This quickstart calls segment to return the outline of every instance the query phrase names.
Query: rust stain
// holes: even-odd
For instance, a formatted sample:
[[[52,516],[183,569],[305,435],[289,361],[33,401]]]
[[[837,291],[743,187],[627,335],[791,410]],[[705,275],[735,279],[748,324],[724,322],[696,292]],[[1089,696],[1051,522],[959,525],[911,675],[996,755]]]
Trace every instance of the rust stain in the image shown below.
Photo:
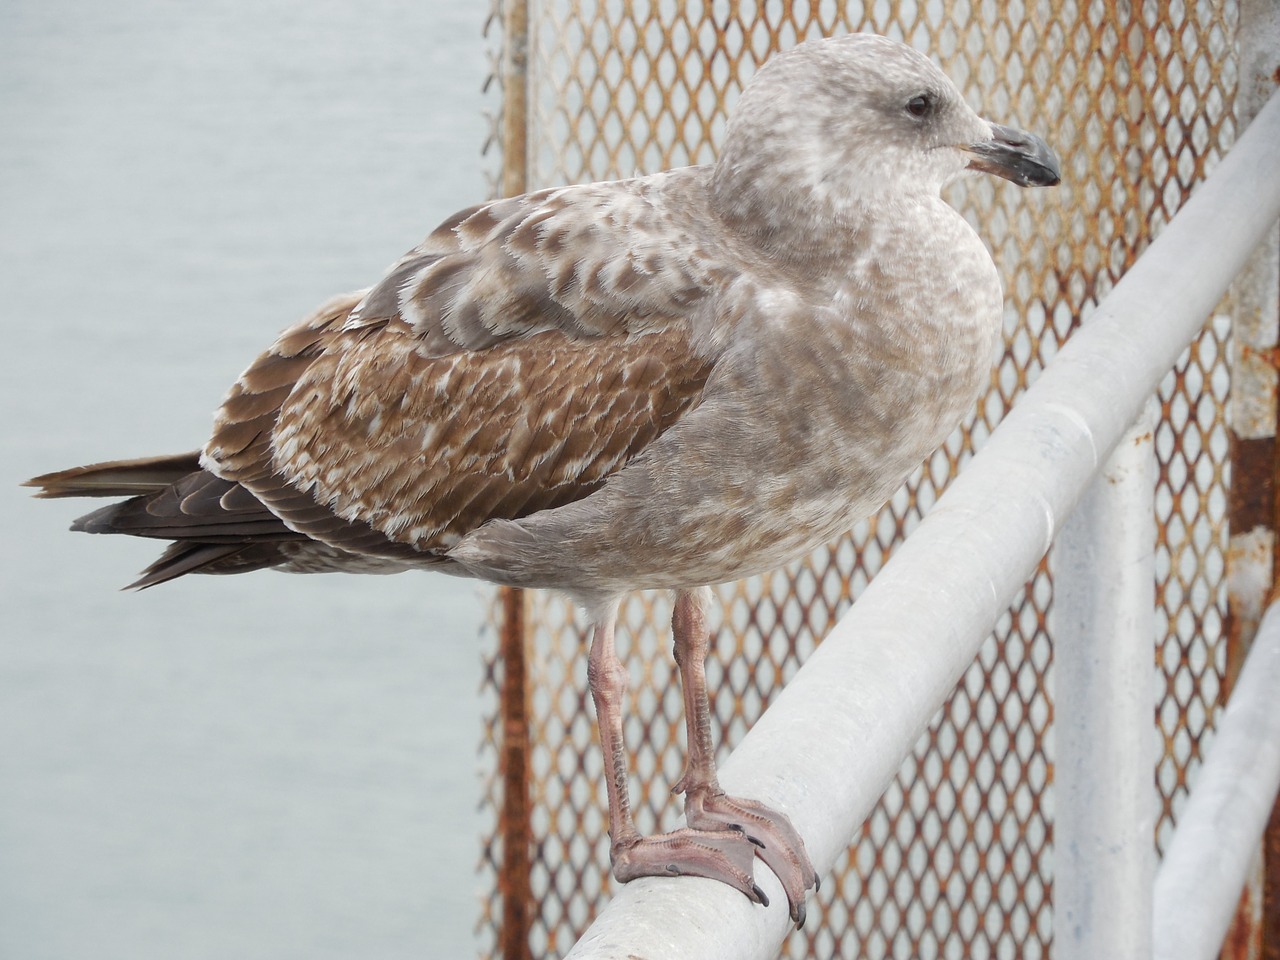
[[[1280,369],[1280,346],[1274,345],[1263,348],[1247,343],[1241,343],[1239,347],[1242,358],[1256,357],[1273,368]]]
[[[1235,915],[1223,943],[1220,960],[1261,960],[1263,931],[1261,910],[1262,902],[1260,887],[1261,876],[1251,874],[1240,894]]]
[[[1275,489],[1276,441],[1274,436],[1245,439],[1233,433],[1230,438],[1231,448],[1232,480],[1229,490],[1228,513],[1230,529],[1237,533],[1245,533],[1259,526],[1268,529],[1275,529]]]
[[[1227,569],[1236,573],[1227,579],[1228,603],[1224,621],[1226,637],[1226,660],[1220,701],[1225,703],[1229,698],[1257,628],[1263,603],[1251,591],[1248,584],[1255,582],[1255,578],[1239,574],[1268,567],[1266,576],[1270,579],[1270,538],[1236,534],[1229,539],[1227,554]],[[1236,529],[1233,517],[1232,526]]]
[[[530,932],[535,904],[531,888],[531,853],[532,827],[530,797],[530,767],[529,700],[525,643],[526,623],[523,592],[504,586],[501,590],[503,613],[500,653],[503,675],[500,701],[502,745],[499,754],[499,776],[503,785],[498,831],[501,838],[503,854],[498,880],[498,889],[501,902],[501,926],[499,932],[499,956],[504,960],[531,960]]]
[[[1280,960],[1280,800],[1276,801],[1263,839],[1263,878],[1261,930],[1261,960]]]

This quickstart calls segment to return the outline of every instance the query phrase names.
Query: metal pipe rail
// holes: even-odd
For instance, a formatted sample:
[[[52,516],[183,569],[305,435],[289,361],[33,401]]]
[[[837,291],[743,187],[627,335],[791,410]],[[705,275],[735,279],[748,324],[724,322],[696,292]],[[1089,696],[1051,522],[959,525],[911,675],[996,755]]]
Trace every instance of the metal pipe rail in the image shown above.
[[[987,443],[734,751],[720,775],[725,790],[762,800],[788,814],[805,840],[820,876],[828,872],[1020,588],[1093,478],[1165,374],[1198,331],[1245,260],[1280,215],[1280,100],[1272,98],[1219,166],[1021,399]],[[764,910],[722,884],[694,878],[637,880],[623,887],[567,956],[575,960],[622,960],[631,956],[672,960],[766,960],[775,956],[789,928],[785,897],[774,875],[757,862],[756,879],[773,904]]]
[[[1240,894],[1280,787],[1280,705],[1275,698],[1280,686],[1280,606],[1278,602],[1267,610],[1215,733],[1212,747],[1179,818],[1176,833],[1157,874],[1154,889],[1156,925],[1154,947],[1155,960],[1210,960],[1217,957],[1239,901]]]

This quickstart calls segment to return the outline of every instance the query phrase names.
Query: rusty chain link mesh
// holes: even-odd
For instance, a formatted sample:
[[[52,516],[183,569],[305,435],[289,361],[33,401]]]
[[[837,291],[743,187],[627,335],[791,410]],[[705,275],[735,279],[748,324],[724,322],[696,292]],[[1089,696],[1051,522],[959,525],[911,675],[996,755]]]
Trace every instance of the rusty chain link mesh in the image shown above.
[[[723,612],[707,670],[723,758],[861,590],[1077,323],[1086,317],[1229,146],[1234,137],[1235,17],[1233,5],[949,2],[678,2],[674,0],[545,0],[528,8],[528,187],[623,177],[713,159],[727,105],[768,55],[811,37],[859,30],[886,34],[932,54],[984,115],[1044,134],[1062,154],[1064,177],[1056,191],[1023,191],[987,177],[964,182],[948,195],[991,245],[1006,286],[1005,351],[973,420],[923,465],[883,511],[836,544],[783,571],[719,589]],[[1051,941],[1052,749],[1051,650],[1045,619],[1053,596],[1051,573],[1043,563],[996,629],[810,907],[808,925],[791,936],[783,953],[795,957],[1047,958]],[[1155,775],[1163,805],[1156,841],[1163,846],[1218,706],[1225,666],[1228,326],[1214,318],[1161,387],[1163,416],[1154,440],[1159,463],[1157,597],[1163,638],[1156,654],[1165,688],[1156,713],[1165,751]],[[528,596],[533,873],[529,946],[533,957],[559,956],[573,943],[611,891],[603,773],[586,683],[586,637],[571,608],[557,597]],[[683,769],[682,702],[669,650],[669,598],[634,596],[622,610],[618,638],[632,673],[634,701],[626,719],[638,825],[645,832],[676,827],[682,812],[669,790]],[[486,810],[497,823],[498,658],[489,657]],[[501,911],[494,893],[480,922],[482,954],[496,956]],[[503,860],[496,829],[482,858],[483,882],[497,892]]]

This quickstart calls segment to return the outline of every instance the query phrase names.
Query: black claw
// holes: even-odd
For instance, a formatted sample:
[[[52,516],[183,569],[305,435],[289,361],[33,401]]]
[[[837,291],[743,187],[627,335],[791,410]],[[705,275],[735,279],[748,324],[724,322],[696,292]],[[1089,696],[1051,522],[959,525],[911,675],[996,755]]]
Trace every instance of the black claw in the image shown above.
[[[820,890],[821,886],[821,878],[815,874],[814,883],[814,890],[815,894]]]
[[[792,911],[791,916],[795,922],[797,930],[803,928],[806,918],[806,908],[803,902],[796,905],[796,909]]]
[[[752,888],[753,893],[760,904],[764,907],[769,907],[769,899],[759,886],[753,883]]]
[[[753,844],[761,849],[765,849],[765,843],[755,837],[744,833],[745,838]]]

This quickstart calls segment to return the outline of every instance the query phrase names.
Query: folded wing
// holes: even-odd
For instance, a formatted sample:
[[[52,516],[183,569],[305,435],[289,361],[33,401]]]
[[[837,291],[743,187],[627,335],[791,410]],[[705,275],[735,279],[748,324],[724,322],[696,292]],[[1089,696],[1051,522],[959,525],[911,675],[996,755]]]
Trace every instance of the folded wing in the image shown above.
[[[440,554],[489,519],[515,519],[588,496],[697,404],[715,358],[695,350],[696,319],[720,273],[689,238],[659,240],[661,211],[645,196],[645,181],[562,189],[470,210],[435,232],[363,297],[340,300],[285,333],[237,382],[220,411],[203,463],[214,473],[247,489],[290,529],[350,553],[414,562],[444,562]]]

